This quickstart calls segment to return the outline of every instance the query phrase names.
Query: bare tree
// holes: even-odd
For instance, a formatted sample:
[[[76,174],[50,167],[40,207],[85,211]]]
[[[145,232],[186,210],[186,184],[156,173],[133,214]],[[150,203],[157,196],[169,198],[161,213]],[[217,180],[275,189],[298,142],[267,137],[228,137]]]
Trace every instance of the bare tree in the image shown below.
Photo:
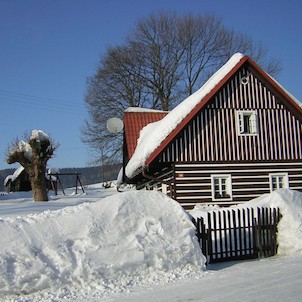
[[[170,14],[154,14],[138,21],[133,31],[126,38],[122,45],[109,48],[101,58],[99,66],[93,76],[89,79],[87,92],[85,100],[89,114],[89,120],[86,120],[82,130],[82,138],[98,155],[105,150],[106,157],[111,158],[121,155],[122,135],[114,136],[107,131],[106,126],[107,119],[114,116],[122,118],[124,110],[129,107],[141,107],[164,110],[170,110],[195,91],[221,66],[236,52],[240,52],[250,56],[265,70],[273,76],[277,75],[281,70],[279,62],[268,58],[267,49],[260,43],[256,43],[250,38],[225,27],[220,20],[211,15],[204,15],[196,16],[188,15],[180,16],[172,13]]]
[[[46,133],[40,130],[33,130],[30,135],[24,135],[26,140],[19,140],[17,139],[14,141],[9,149],[7,156],[7,163],[10,164],[18,162],[24,167],[29,176],[33,194],[34,201],[48,201],[47,191],[46,186],[46,177],[45,179],[46,167],[47,161],[52,157],[54,152],[59,146],[53,142]]]

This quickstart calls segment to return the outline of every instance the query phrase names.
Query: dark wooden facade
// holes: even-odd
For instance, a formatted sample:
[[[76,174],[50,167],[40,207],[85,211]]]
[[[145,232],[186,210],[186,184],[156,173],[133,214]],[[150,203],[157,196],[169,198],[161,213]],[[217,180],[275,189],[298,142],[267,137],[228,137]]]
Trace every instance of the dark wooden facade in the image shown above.
[[[187,164],[183,163],[175,164],[175,180],[173,184],[174,192],[174,198],[187,208],[191,208],[197,203],[215,203],[221,205],[227,205],[241,203],[252,199],[264,194],[271,192],[270,181],[269,175],[276,173],[288,174],[288,186],[292,189],[302,191],[302,163],[279,162],[223,163],[218,163],[197,164]],[[211,181],[213,175],[226,175],[231,175],[232,187],[232,198],[229,200],[217,200],[213,201],[212,194],[212,185]]]
[[[11,192],[30,191],[31,191],[31,184],[30,182],[28,173],[24,170],[26,169],[20,169],[20,167],[17,171],[17,172],[21,171],[17,175],[16,177],[12,177],[7,180],[5,184],[5,188],[8,193]]]
[[[295,100],[253,62],[245,57],[244,61],[230,74],[224,84],[212,94],[200,109],[193,113],[179,129],[172,139],[156,152],[147,161],[149,175],[158,179],[157,188],[170,187],[166,190],[186,208],[191,208],[197,203],[211,203],[228,205],[243,202],[272,191],[271,176],[280,175],[286,178],[286,187],[302,191],[302,111]],[[214,175],[226,175],[230,186],[231,194],[226,198],[213,198]],[[252,133],[242,134],[239,118],[241,113],[251,114],[254,121],[250,121],[255,128]],[[156,180],[149,178],[148,182],[145,177],[138,185],[142,188],[146,183],[155,184]],[[165,167],[165,178],[161,172]]]
[[[244,69],[237,73],[213,99],[206,107],[201,110],[195,118],[191,120],[178,136],[164,151],[160,156],[158,160],[161,162],[194,162],[198,161],[205,162],[247,161],[296,160],[302,160],[302,129],[301,118],[294,115],[283,103],[274,92],[270,90],[258,79],[250,72],[248,84],[240,84],[240,77],[248,72]],[[238,135],[236,119],[236,113],[240,110],[254,110],[258,118],[258,133],[255,135]]]

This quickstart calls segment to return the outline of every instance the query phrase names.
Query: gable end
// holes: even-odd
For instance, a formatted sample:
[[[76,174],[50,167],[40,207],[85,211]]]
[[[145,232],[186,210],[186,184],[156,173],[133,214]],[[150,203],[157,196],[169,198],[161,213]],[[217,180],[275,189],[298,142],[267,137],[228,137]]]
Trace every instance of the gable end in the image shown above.
[[[292,103],[286,106],[288,101],[269,83],[255,71],[250,64],[244,64],[206,104],[196,113],[159,154],[151,160],[155,162],[217,162],[240,161],[293,160],[302,160],[302,155],[302,135],[301,116]],[[253,124],[253,133],[246,135],[239,134],[239,113],[250,114]],[[241,80],[247,77],[247,82]]]

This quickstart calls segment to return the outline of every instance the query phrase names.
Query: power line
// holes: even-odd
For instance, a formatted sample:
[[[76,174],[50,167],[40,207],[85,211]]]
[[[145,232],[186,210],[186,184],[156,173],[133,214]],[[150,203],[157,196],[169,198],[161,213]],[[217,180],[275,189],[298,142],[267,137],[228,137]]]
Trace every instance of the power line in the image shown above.
[[[67,102],[61,99],[50,98],[46,97],[38,96],[31,95],[18,92],[15,92],[7,90],[0,89],[0,93],[3,93],[18,96],[29,98],[41,100],[39,99],[43,99],[51,101],[58,103],[65,103]],[[70,102],[68,103],[72,104],[74,103]]]
[[[10,105],[12,102],[15,104],[28,107],[28,106],[35,109],[45,110],[49,110],[57,112],[62,112],[70,113],[83,114],[83,111],[87,109],[82,105],[75,102],[68,102],[56,99],[41,97],[20,93],[4,90],[0,90],[0,100],[7,101]]]
[[[10,97],[6,97],[5,100],[10,105],[18,105],[18,106],[40,110],[45,110],[59,112],[74,113],[79,114],[83,114],[84,108],[81,111],[79,108],[75,108],[71,106],[62,106],[54,104],[44,103],[33,103],[27,100],[22,99],[15,99]],[[3,99],[0,94],[0,100],[2,100]]]

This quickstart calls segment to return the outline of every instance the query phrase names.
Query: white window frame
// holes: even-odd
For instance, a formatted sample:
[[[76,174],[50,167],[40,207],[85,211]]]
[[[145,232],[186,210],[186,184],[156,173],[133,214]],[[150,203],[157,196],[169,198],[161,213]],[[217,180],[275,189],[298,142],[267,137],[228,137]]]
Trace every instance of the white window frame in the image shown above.
[[[257,135],[258,133],[258,119],[256,111],[252,110],[238,110],[237,112],[236,110],[237,127],[237,131],[238,135],[246,136],[250,136]],[[248,118],[249,122],[249,129],[245,129],[245,125],[244,120],[246,118]]]
[[[211,187],[212,195],[212,200],[215,201],[220,201],[231,200],[233,199],[232,192],[232,179],[231,174],[216,174],[212,175],[211,176],[211,183],[212,189]],[[215,193],[216,193],[215,188],[215,180],[217,179],[221,179],[219,180],[225,179],[226,181],[225,185],[226,187],[226,193],[229,195],[227,196],[217,197]],[[220,188],[219,187],[220,192],[219,192],[220,194],[224,192],[221,192],[222,188],[222,184],[220,180],[219,184]]]
[[[164,183],[162,183],[161,188],[162,193],[167,194],[168,192],[168,185]]]
[[[270,192],[272,192],[279,189],[284,189],[289,188],[289,186],[288,173],[271,173],[269,174]],[[277,184],[277,188],[274,189],[273,186],[273,180],[275,177],[278,181]],[[281,183],[280,181],[280,178],[282,178]],[[282,186],[279,184],[282,183]]]

